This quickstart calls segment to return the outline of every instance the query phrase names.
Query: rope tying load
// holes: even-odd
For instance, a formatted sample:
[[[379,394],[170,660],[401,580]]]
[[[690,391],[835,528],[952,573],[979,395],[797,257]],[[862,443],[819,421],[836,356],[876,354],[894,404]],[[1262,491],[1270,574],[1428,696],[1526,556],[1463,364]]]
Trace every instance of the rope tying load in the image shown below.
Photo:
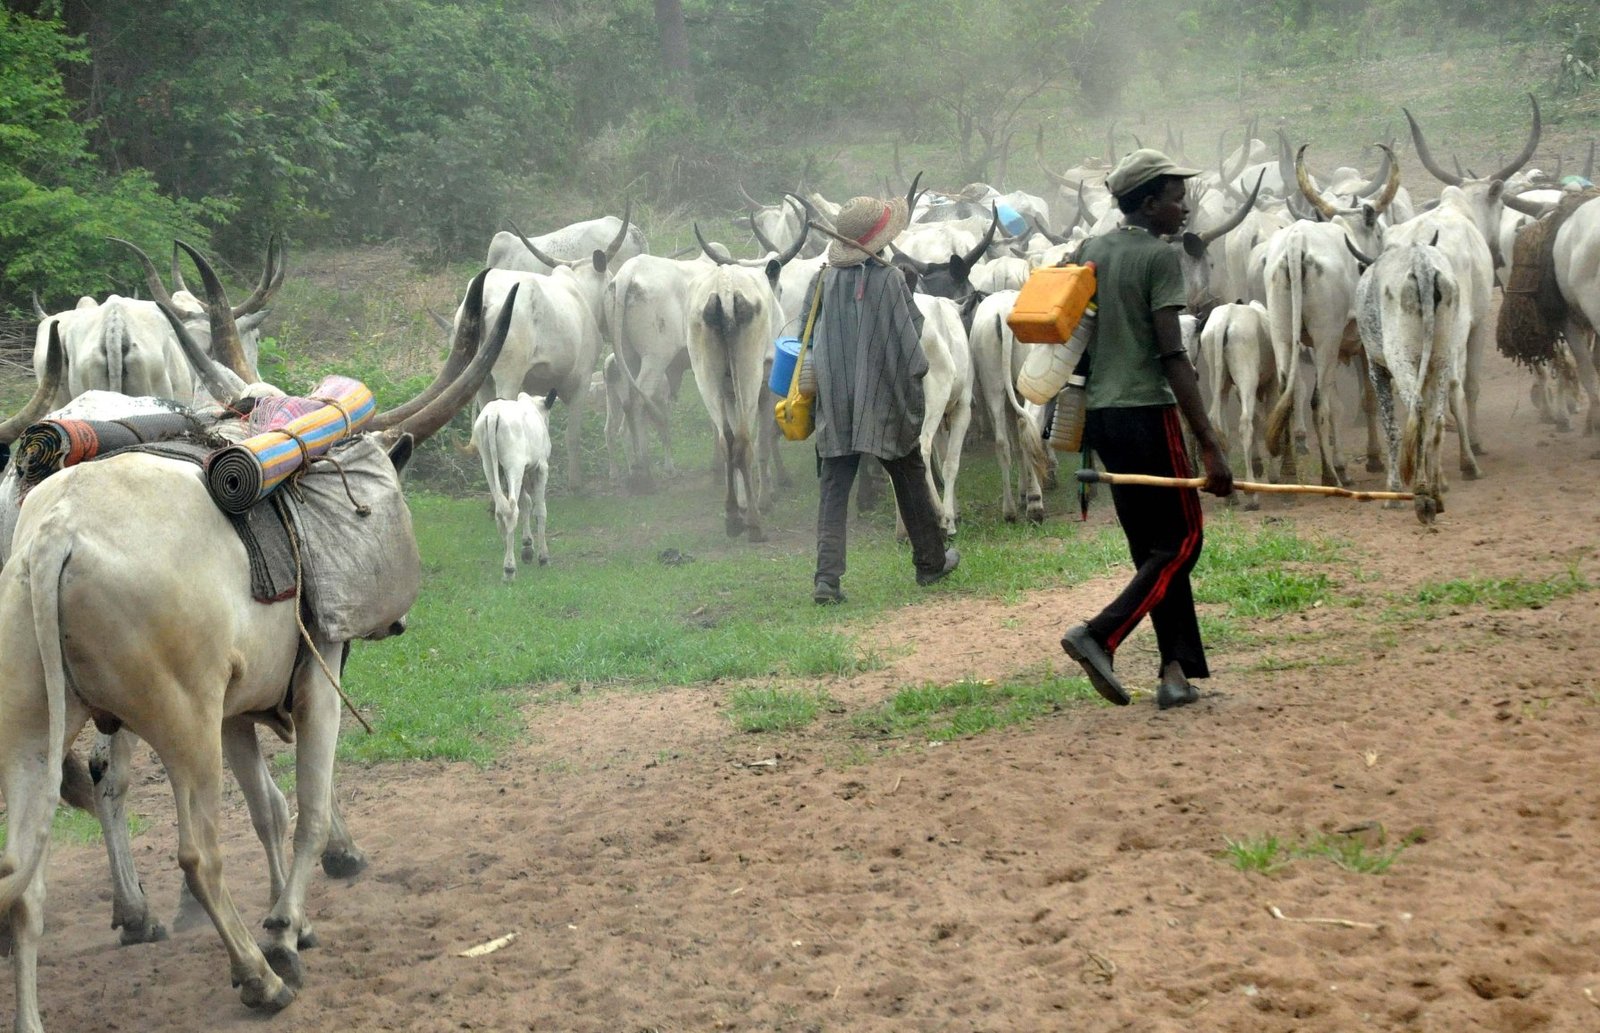
[[[1544,367],[1555,359],[1557,340],[1564,332],[1571,313],[1558,285],[1554,270],[1554,245],[1556,236],[1563,223],[1581,205],[1600,197],[1600,189],[1590,189],[1563,197],[1553,211],[1517,232],[1512,257],[1512,273],[1502,301],[1496,335],[1497,348],[1502,354],[1531,369]]]

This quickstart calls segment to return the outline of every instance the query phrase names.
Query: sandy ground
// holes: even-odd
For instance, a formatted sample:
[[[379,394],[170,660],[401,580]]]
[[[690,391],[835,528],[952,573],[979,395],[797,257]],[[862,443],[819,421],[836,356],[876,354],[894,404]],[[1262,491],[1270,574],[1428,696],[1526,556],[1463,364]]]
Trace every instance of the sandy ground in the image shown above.
[[[306,954],[307,985],[290,1009],[267,1020],[246,1011],[228,986],[226,955],[208,927],[161,944],[117,948],[99,848],[59,846],[51,859],[49,923],[39,982],[49,1030],[574,1030],[624,1033],[703,1030],[1298,1030],[1594,1030],[1600,1022],[1600,827],[1593,775],[1600,718],[1600,595],[1582,592],[1538,610],[1461,609],[1430,620],[1383,620],[1390,597],[1447,578],[1579,574],[1600,583],[1596,519],[1600,514],[1600,441],[1538,426],[1526,401],[1526,375],[1493,357],[1483,402],[1486,479],[1456,485],[1435,531],[1411,515],[1348,502],[1271,503],[1247,522],[1282,518],[1352,543],[1338,595],[1362,601],[1244,625],[1258,644],[1217,652],[1199,705],[1161,714],[1146,695],[1129,708],[1074,706],[1025,727],[935,747],[920,742],[851,764],[848,715],[912,681],[1002,675],[1034,661],[1060,664],[1058,633],[1118,589],[1114,579],[1041,590],[1010,604],[949,599],[897,614],[868,633],[892,660],[886,669],[824,686],[845,712],[789,738],[736,734],[718,712],[727,686],[646,694],[618,692],[537,709],[530,738],[492,769],[422,764],[345,773],[339,792],[372,867],[352,881],[316,880],[310,904],[324,946]],[[1227,841],[1272,834],[1286,841],[1382,826],[1388,848],[1416,836],[1385,875],[1351,873],[1324,859],[1298,859],[1272,874],[1239,871],[1222,855]],[[134,845],[148,888],[164,911],[176,897],[175,839],[164,782],[146,760],[133,806],[156,822]],[[265,913],[265,875],[237,793],[224,822],[231,884],[247,916]],[[1155,664],[1144,630],[1118,658],[1131,677]],[[463,959],[458,951],[515,930],[519,938],[493,955]],[[11,1010],[11,981],[2,981],[0,1014]]]

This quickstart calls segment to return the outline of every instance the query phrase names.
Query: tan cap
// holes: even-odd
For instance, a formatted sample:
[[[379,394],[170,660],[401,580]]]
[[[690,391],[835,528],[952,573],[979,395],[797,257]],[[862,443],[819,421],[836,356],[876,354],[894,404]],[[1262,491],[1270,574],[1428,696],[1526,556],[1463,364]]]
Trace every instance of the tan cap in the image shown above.
[[[1123,157],[1106,177],[1107,187],[1114,196],[1120,197],[1160,176],[1171,176],[1186,178],[1200,175],[1200,170],[1178,166],[1166,154],[1151,148],[1142,148],[1134,151]]]

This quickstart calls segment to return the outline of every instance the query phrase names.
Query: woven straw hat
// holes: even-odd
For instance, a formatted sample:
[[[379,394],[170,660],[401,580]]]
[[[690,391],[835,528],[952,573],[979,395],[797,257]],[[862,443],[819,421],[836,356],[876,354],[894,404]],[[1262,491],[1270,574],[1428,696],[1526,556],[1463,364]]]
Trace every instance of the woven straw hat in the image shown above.
[[[834,221],[836,234],[859,244],[859,248],[835,240],[828,245],[827,263],[835,268],[858,265],[890,243],[906,228],[909,222],[909,212],[905,200],[898,197],[890,201],[860,195],[842,205]]]

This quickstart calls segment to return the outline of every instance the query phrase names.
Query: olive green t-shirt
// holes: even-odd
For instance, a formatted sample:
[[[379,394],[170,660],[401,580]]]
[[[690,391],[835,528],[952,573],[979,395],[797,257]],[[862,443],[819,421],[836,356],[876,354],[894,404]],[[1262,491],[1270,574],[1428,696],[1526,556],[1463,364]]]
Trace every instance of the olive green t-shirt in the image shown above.
[[[1160,308],[1185,306],[1187,299],[1178,250],[1139,227],[1125,227],[1087,241],[1080,250],[1078,262],[1095,261],[1098,311],[1095,334],[1088,347],[1091,363],[1087,386],[1087,408],[1092,409],[1171,405],[1177,404],[1159,357],[1153,315]]]

